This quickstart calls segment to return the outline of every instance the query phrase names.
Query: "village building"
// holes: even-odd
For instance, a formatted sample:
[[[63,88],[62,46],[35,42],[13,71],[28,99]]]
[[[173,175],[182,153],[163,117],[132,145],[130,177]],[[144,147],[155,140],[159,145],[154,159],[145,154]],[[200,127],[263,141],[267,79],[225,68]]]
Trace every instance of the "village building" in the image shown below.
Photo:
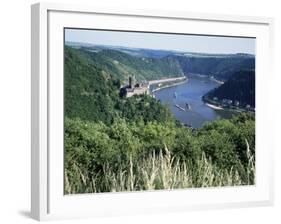
[[[230,105],[234,102],[232,100],[228,99],[227,102],[228,105]]]
[[[235,100],[234,103],[235,106],[238,107],[239,107],[240,104],[239,101]]]
[[[222,102],[223,103],[227,105],[230,105],[234,102],[230,99],[223,99]]]

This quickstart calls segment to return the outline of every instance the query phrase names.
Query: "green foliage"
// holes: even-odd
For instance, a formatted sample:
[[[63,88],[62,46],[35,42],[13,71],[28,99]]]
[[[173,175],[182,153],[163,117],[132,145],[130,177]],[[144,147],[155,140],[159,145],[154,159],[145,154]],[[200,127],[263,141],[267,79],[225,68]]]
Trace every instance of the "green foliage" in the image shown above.
[[[199,142],[195,135],[192,131],[192,129],[184,127],[178,127],[175,129],[176,133],[174,140],[173,149],[173,151],[174,155],[181,159],[186,161],[190,161],[194,162],[200,158],[202,154],[202,150],[199,144]]]
[[[66,118],[65,123],[65,142],[66,158],[65,162],[67,182],[66,193],[100,192],[115,191],[119,189],[137,189],[141,190],[153,188],[162,190],[164,185],[173,188],[180,186],[221,186],[231,184],[254,184],[254,149],[255,145],[254,118],[251,114],[241,114],[229,120],[221,120],[215,121],[194,132],[189,128],[176,126],[174,122],[169,122],[165,124],[154,121],[145,123],[144,121],[126,121],[126,119],[116,118],[111,126],[107,126],[101,122],[97,123]],[[155,179],[151,182],[147,182],[153,173],[149,173],[152,168],[157,169],[152,172],[165,172],[167,183],[163,180]],[[171,185],[173,172],[178,172],[178,184]],[[123,187],[114,181],[121,177],[126,179]],[[159,170],[146,163],[152,160],[160,166]],[[163,161],[164,157],[172,158],[167,167]],[[128,182],[132,175],[139,180],[134,180],[133,187]],[[188,182],[181,182],[183,177]],[[84,179],[89,185],[83,184]],[[181,176],[187,172],[186,177]],[[211,176],[206,176],[209,171]],[[205,158],[201,159],[203,154]],[[93,182],[95,186],[93,191]]]
[[[121,112],[121,116],[127,118],[127,120],[134,121],[138,121],[142,120],[146,123],[150,121],[156,121],[164,123],[166,123],[170,121],[174,121],[174,119],[170,111],[167,107],[163,105],[157,100],[148,95],[144,95],[142,96],[135,96],[119,101],[117,107],[120,111]]]
[[[85,193],[116,192],[123,191],[139,191],[146,190],[169,189],[187,188],[196,187],[239,186],[245,184],[252,184],[252,181],[244,182],[242,181],[238,171],[233,169],[227,170],[218,169],[215,165],[202,154],[201,158],[196,161],[197,169],[193,169],[191,165],[185,162],[181,162],[170,154],[169,150],[167,148],[165,156],[162,151],[157,155],[154,153],[150,154],[147,158],[139,161],[130,158],[128,165],[122,169],[115,171],[109,166],[105,166],[100,175],[92,177],[88,174],[88,170],[83,169],[83,167],[75,167],[76,172],[74,177],[79,181],[73,182],[73,177],[67,172],[65,176],[66,182],[66,194]],[[255,170],[253,165],[249,165],[247,169],[249,175],[253,175]]]
[[[235,116],[229,120],[219,120],[208,124],[198,131],[197,137],[199,142],[201,143],[202,150],[206,153],[206,156],[211,158],[216,165],[221,168],[228,168],[234,167],[241,172],[241,178],[247,179],[245,168],[248,164],[247,145],[245,139],[251,146],[250,151],[251,155],[255,156],[255,119],[253,114],[247,113],[243,113],[237,116]]]
[[[115,115],[114,109],[114,105],[118,95],[118,89],[117,87],[118,83],[112,79],[108,79],[94,63],[76,52],[77,50],[66,47],[65,50],[65,64],[64,85],[65,103],[64,101],[65,109],[65,114],[69,117],[78,117],[85,120],[94,121],[102,121],[106,123],[110,123]]]

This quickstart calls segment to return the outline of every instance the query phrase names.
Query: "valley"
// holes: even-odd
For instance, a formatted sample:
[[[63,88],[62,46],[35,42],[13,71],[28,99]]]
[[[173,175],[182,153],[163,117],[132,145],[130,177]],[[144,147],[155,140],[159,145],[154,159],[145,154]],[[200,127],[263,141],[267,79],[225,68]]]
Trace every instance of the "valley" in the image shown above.
[[[64,50],[64,167],[64,194],[71,194],[153,190],[251,185],[255,184],[255,114],[247,112],[234,112],[225,108],[219,109],[224,98],[229,105],[238,100],[244,106],[248,104],[254,106],[253,96],[255,89],[253,82],[255,75],[255,56],[248,54],[211,54],[125,47],[66,42]],[[210,100],[214,100],[219,103],[215,105]]]

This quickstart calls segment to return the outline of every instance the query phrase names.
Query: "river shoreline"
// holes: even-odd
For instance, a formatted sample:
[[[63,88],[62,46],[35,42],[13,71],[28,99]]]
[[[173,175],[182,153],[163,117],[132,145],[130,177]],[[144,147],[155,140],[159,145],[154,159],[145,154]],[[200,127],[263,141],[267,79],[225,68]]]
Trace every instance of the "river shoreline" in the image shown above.
[[[222,110],[225,109],[219,106],[217,106],[213,104],[207,103],[205,102],[206,105],[211,108],[217,110]]]
[[[162,86],[163,87],[158,87],[152,90],[151,89],[151,93],[153,93],[160,90],[183,84],[187,82],[188,82],[188,80],[187,76],[181,76],[183,77],[167,78],[168,79],[153,80],[149,81],[150,86],[151,85],[154,85],[164,83],[171,82],[171,84]],[[208,79],[221,85],[222,84],[224,84],[224,82],[216,79],[207,75],[195,74],[191,73],[192,76],[196,76],[202,78],[208,78]],[[223,108],[217,107],[219,108],[212,108],[215,109],[225,109]],[[211,106],[215,107],[217,106],[213,105]],[[178,81],[181,80],[184,79],[183,81]]]
[[[222,84],[224,84],[224,81],[219,80],[215,78],[213,77],[215,76],[205,75],[193,73],[190,73],[190,75],[195,76],[202,78],[206,78],[217,83],[221,85]]]
[[[158,80],[154,80],[149,82],[151,86],[152,85],[155,85],[165,83],[172,83],[170,84],[161,86],[151,90],[151,93],[153,93],[160,90],[173,87],[174,86],[180,85],[186,83],[188,80],[189,79],[185,76],[181,77],[180,77]]]
[[[187,79],[186,78],[186,76],[182,76],[180,77],[164,78],[163,79],[153,80],[148,81],[149,85],[153,85],[162,83],[173,82],[183,80]]]
[[[255,114],[255,112],[247,109],[246,108],[230,106],[227,106],[223,104],[217,102],[215,103],[207,97],[203,95],[202,100],[205,104],[205,105],[209,106],[209,107],[214,109],[217,110],[232,111],[237,113],[246,112],[252,113]]]
[[[219,80],[215,78],[210,77],[210,81],[211,80],[221,85],[225,83],[224,82]]]
[[[156,88],[152,90],[151,89],[151,93],[153,93],[159,91],[163,89],[169,88],[179,85],[183,84],[189,81],[188,80],[187,77],[184,81],[178,82],[168,85],[161,87]]]

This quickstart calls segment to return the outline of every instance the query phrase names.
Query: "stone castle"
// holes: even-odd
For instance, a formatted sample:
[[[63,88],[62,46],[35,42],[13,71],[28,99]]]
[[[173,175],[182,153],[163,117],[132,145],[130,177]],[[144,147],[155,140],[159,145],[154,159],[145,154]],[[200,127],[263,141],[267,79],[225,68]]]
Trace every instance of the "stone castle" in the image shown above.
[[[149,83],[136,83],[135,85],[135,78],[133,76],[129,76],[129,81],[128,85],[125,86],[120,89],[120,95],[127,97],[130,97],[136,95],[148,94],[149,92]]]

